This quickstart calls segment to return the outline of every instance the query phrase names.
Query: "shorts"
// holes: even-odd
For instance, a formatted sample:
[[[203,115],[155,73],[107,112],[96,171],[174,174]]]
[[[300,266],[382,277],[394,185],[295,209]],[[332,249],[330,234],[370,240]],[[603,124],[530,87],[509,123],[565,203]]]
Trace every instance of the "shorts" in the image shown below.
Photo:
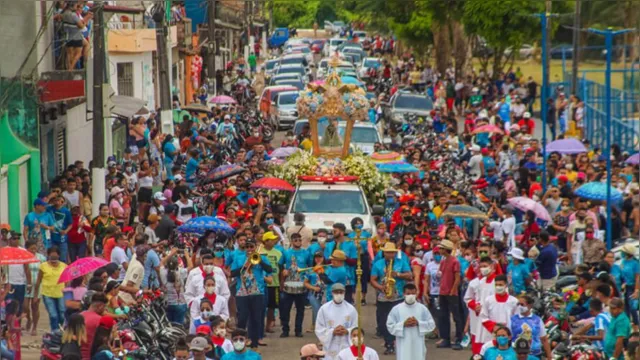
[[[139,149],[145,148],[147,144],[147,143],[146,139],[142,139],[137,141],[136,140],[136,145],[138,148]]]
[[[84,44],[83,45],[83,40],[68,40],[65,45],[66,47],[77,48],[82,48]]]
[[[138,192],[138,196],[137,196],[139,204],[140,203],[151,203],[152,201],[152,194],[153,192],[151,188],[141,187]]]
[[[267,308],[270,309],[277,309],[279,306],[279,291],[280,291],[279,287],[267,287]]]

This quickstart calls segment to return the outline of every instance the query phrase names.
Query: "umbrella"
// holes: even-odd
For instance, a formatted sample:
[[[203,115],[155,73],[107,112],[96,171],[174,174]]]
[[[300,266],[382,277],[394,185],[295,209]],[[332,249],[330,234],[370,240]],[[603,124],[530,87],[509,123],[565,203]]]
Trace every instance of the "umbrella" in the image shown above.
[[[547,153],[556,152],[563,154],[576,154],[588,152],[583,143],[576,139],[568,138],[569,139],[564,139],[553,141],[546,145],[546,149]]]
[[[316,85],[324,85],[325,81],[323,80],[315,80],[311,82],[311,84]]]
[[[486,133],[492,133],[503,134],[504,132],[501,128],[495,125],[493,125],[487,124],[489,125],[484,125],[477,128],[471,133],[473,134]]]
[[[533,211],[538,219],[545,221],[551,221],[551,217],[549,213],[545,207],[540,203],[529,198],[525,197],[515,197],[507,200],[512,206],[525,212],[529,210]]]
[[[607,200],[607,186],[606,182],[591,182],[581,186],[575,191],[575,195],[585,199],[594,200]],[[618,202],[622,201],[623,194],[617,189],[611,186],[611,200],[614,202]]]
[[[359,86],[363,86],[364,84],[356,78],[351,76],[342,76],[341,79],[342,84],[346,84],[349,85],[351,84]]]
[[[209,172],[204,180],[207,183],[220,181],[229,177],[234,176],[246,171],[246,169],[240,166],[233,164],[229,165],[224,165],[216,168]]]
[[[59,278],[58,283],[65,283],[90,273],[110,263],[108,261],[102,258],[94,257],[84,257],[86,258],[81,258],[72,263],[65,268]]]
[[[197,103],[193,103],[181,108],[183,110],[188,111],[199,112],[203,112],[212,113],[211,109],[210,109],[206,106],[202,104]]]
[[[178,231],[184,233],[193,233],[201,235],[208,231],[219,232],[224,232],[232,234],[235,230],[226,222],[222,220],[215,217],[209,216],[203,216],[195,218],[189,220],[184,224],[177,228]]]
[[[636,165],[640,164],[640,153],[636,153],[628,158],[625,162],[629,164]]]
[[[223,95],[218,95],[220,96],[215,96],[209,99],[208,101],[209,103],[220,104],[237,104],[236,100],[229,96]]]
[[[476,219],[483,220],[487,219],[487,214],[479,209],[475,207],[467,205],[452,205],[447,208],[441,215],[447,217],[456,217]]]
[[[295,187],[290,184],[286,181],[278,178],[270,177],[265,177],[254,182],[250,187],[253,188],[258,188],[271,190],[286,191],[292,192],[295,191]]]
[[[401,161],[393,161],[395,162],[377,163],[376,162],[376,166],[380,172],[387,173],[405,173],[420,172],[416,167],[409,163]]]
[[[271,153],[271,157],[280,158],[286,158],[299,151],[300,151],[300,149],[296,147],[281,147],[276,149]]]
[[[375,162],[381,162],[379,163],[394,161],[400,161],[402,157],[402,155],[396,152],[392,151],[381,151],[379,152],[374,152],[371,156],[372,160]]]
[[[5,246],[5,247],[0,248],[0,265],[15,265],[24,264],[35,263],[40,261],[35,255],[26,250],[22,248]]]

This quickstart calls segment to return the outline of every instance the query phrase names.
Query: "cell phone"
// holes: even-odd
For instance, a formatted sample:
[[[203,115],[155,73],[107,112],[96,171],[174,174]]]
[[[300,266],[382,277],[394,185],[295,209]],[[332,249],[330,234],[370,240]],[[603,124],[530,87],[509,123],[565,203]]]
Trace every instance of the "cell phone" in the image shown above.
[[[116,348],[120,348],[122,346],[121,341],[122,340],[118,337],[113,340],[113,347]]]

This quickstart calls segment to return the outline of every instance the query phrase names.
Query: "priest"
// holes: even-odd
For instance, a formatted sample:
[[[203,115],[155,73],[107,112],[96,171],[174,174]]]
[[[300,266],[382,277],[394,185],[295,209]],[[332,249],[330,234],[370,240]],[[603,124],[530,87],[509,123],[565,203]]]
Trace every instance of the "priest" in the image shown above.
[[[358,347],[363,360],[379,360],[379,356],[375,350],[365,345],[364,339],[365,331],[358,328],[354,328],[350,333],[351,339],[351,346],[348,348],[342,350],[338,355],[339,360],[358,360]]]
[[[425,335],[434,330],[436,326],[433,318],[426,306],[417,302],[418,289],[413,283],[409,283],[404,286],[404,301],[393,308],[389,314],[386,324],[388,330],[390,334],[396,337],[396,351],[398,360],[411,359],[425,359],[427,351],[425,343]]]
[[[350,347],[350,343],[349,339],[351,330],[357,327],[358,315],[354,306],[345,301],[345,286],[339,282],[332,285],[332,300],[321,306],[318,312],[315,330],[316,335],[323,345],[323,351],[325,351],[325,360],[339,360],[338,355],[342,350]]]

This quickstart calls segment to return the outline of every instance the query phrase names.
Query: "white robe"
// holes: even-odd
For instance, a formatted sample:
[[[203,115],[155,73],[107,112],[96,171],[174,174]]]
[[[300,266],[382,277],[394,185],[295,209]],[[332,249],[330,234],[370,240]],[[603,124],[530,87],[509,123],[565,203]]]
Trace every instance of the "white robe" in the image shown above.
[[[340,351],[350,347],[350,333],[353,328],[357,327],[358,315],[354,306],[345,301],[337,305],[333,300],[322,305],[318,312],[315,329],[315,334],[323,345],[323,350],[326,352],[324,360],[337,360]],[[340,325],[347,329],[348,333],[342,336],[334,336],[333,331]]]
[[[475,278],[470,282],[464,297],[464,302],[467,307],[471,301],[478,303],[482,306],[483,302],[486,298],[495,294],[494,277],[490,275],[489,277]],[[474,310],[470,308],[469,311],[470,331],[471,335],[477,336],[480,334],[482,325],[479,321],[479,315]]]
[[[369,347],[365,347],[365,349],[362,357],[363,359],[364,360],[379,360],[379,356],[375,350]],[[353,356],[352,352],[350,348],[346,348],[339,352],[337,359],[340,360],[357,360],[357,356]]]
[[[496,298],[497,295],[493,295],[486,298],[482,305],[482,309],[479,318],[481,324],[486,321],[490,321],[506,325],[511,330],[511,317],[515,315],[518,303],[517,298],[509,295],[506,302],[499,302]],[[483,325],[480,333],[476,338],[476,343],[485,343],[493,340],[493,334]]]
[[[421,360],[426,358],[427,349],[424,339],[425,335],[436,328],[435,321],[426,306],[417,302],[412,305],[402,302],[394,307],[389,313],[386,324],[388,330],[390,334],[396,337],[396,351],[398,360],[412,359]],[[412,316],[416,318],[418,322],[418,326],[406,328],[404,325],[405,320]]]
[[[189,307],[194,300],[204,297],[205,292],[204,285],[204,278],[202,275],[202,271],[199,266],[190,271],[187,277],[184,296]],[[231,294],[229,288],[226,276],[221,268],[216,266],[214,269],[214,276],[216,284],[215,287],[215,294],[222,297],[228,302]],[[193,309],[190,313],[192,317],[199,316],[199,308],[198,307],[194,313]]]
[[[229,316],[228,303],[224,298],[220,296],[216,296],[216,300],[214,304],[212,304],[212,315],[216,315],[222,317],[226,321],[229,319],[230,315]],[[190,310],[191,318],[193,319],[201,316],[200,306],[202,297],[194,300],[190,303]],[[191,326],[193,326],[193,322],[191,322]],[[194,332],[195,334],[195,327]]]

